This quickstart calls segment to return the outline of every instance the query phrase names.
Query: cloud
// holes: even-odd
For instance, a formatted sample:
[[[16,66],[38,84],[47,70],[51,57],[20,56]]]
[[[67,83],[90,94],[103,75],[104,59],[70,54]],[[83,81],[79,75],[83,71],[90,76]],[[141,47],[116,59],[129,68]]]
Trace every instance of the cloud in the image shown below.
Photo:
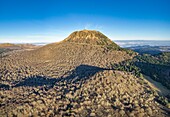
[[[102,30],[103,28],[103,26],[102,25],[98,25],[98,23],[95,27],[96,30]]]
[[[89,23],[87,23],[84,27],[84,29],[89,29],[93,26]]]
[[[85,24],[84,29],[91,30],[97,30],[101,31],[103,28],[103,26],[98,24],[94,24],[89,23]]]

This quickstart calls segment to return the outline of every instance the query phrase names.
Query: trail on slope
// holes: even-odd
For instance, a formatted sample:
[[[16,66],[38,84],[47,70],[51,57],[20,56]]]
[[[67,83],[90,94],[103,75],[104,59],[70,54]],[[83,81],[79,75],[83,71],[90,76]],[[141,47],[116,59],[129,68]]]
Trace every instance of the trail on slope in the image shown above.
[[[150,86],[160,94],[164,96],[170,95],[170,90],[168,89],[160,83],[156,81],[155,81],[148,76],[144,75],[145,81],[147,81]]]

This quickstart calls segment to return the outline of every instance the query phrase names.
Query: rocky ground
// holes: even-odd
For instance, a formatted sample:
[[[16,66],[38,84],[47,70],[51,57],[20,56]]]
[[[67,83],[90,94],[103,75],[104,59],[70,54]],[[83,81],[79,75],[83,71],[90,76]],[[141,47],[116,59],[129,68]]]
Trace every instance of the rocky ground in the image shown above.
[[[98,68],[94,68],[90,66],[82,66],[95,72],[93,73],[85,70],[83,75],[78,75],[77,71],[74,71],[73,74],[57,80],[53,78],[44,78],[39,76],[27,79],[6,90],[5,89],[0,91],[1,96],[0,100],[1,104],[1,111],[0,109],[1,116],[84,116],[97,116],[101,117],[106,116],[138,116],[164,116],[168,114],[161,110],[158,103],[154,99],[156,94],[150,88],[143,80],[135,77],[129,73],[117,71],[109,70],[105,70]]]
[[[101,45],[96,45],[84,43],[70,42],[65,41],[63,42],[50,44],[34,50],[28,51],[27,50],[21,51],[14,51],[2,55],[0,59],[0,116],[5,117],[5,116],[12,117],[38,117],[36,116],[45,117],[52,117],[54,116],[59,117],[63,116],[84,117],[94,116],[99,117],[139,117],[146,117],[148,116],[161,117],[170,115],[169,110],[161,105],[155,100],[158,94],[142,77],[137,77],[132,74],[133,73],[114,70],[112,69],[112,65],[132,58],[136,55],[136,53],[128,51],[111,48]]]

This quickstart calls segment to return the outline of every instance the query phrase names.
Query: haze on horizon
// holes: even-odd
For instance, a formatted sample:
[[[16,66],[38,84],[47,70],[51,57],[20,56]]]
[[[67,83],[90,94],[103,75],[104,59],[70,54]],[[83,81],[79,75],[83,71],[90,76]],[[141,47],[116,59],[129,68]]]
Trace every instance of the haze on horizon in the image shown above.
[[[99,0],[101,1],[93,0],[80,1],[78,0],[66,0],[62,1],[56,0],[23,0],[0,0],[0,43],[10,42],[13,43],[19,43],[24,42],[28,43],[37,42],[55,42],[60,41],[67,37],[70,33],[76,30],[90,29],[91,30],[99,30],[113,40],[170,40],[170,6],[169,8],[170,0],[144,0],[140,1],[132,0],[122,0],[118,1],[114,0]]]

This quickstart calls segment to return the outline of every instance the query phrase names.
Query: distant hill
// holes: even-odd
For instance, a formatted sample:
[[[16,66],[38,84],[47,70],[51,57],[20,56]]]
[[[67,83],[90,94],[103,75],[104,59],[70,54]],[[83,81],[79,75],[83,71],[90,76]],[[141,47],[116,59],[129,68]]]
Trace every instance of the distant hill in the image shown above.
[[[17,45],[9,43],[2,43],[1,45],[0,43],[0,48],[4,48],[15,47],[19,47]]]
[[[28,50],[38,48],[41,46],[37,46],[32,44],[17,44],[7,43],[3,43],[1,44],[0,45],[0,54],[12,51],[17,50]]]
[[[127,47],[127,48],[139,53],[140,54],[149,54],[154,55],[159,54],[163,52],[170,52],[170,46],[152,46],[146,45],[144,46],[137,46]]]
[[[19,44],[5,43],[1,43],[0,46],[0,48],[4,48],[15,49],[23,49],[34,48],[38,46],[31,44]]]

